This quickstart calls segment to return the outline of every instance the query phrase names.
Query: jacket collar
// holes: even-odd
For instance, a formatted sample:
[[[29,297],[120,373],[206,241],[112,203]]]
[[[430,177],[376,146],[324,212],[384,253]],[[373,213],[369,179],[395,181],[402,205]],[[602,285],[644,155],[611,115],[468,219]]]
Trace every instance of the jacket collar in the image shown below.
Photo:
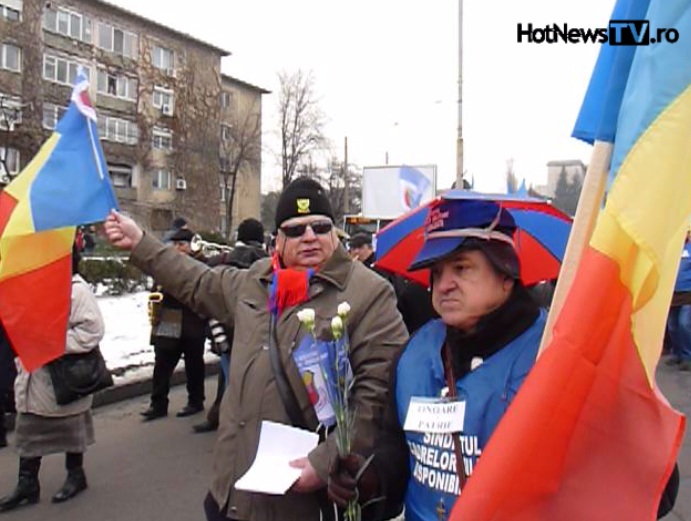
[[[334,285],[341,291],[345,289],[348,281],[352,264],[352,260],[345,249],[340,243],[332,255],[322,267],[315,273],[313,278],[318,278],[328,282]],[[259,277],[263,282],[271,283],[273,272],[271,263],[267,262]]]

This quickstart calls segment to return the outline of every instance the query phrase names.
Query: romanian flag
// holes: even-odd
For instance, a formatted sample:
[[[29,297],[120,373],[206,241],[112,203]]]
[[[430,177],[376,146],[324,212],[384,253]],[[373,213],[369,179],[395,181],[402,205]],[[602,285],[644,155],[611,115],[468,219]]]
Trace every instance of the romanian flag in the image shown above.
[[[659,391],[654,378],[691,207],[691,0],[651,0],[645,19],[649,19],[651,36],[660,28],[675,28],[680,36],[677,43],[661,43],[638,48],[630,64],[620,102],[611,170],[614,180],[592,236],[579,265],[577,274],[554,328],[552,342],[536,364],[491,439],[452,514],[453,521],[650,521],[655,520],[661,495],[676,462],[686,419],[671,408]]]
[[[75,226],[104,220],[111,209],[117,207],[96,128],[96,115],[88,96],[88,81],[81,72],[77,78],[70,105],[52,135],[18,177],[0,193],[0,319],[15,350],[26,369],[33,370],[64,353],[71,292],[71,254],[75,233]]]

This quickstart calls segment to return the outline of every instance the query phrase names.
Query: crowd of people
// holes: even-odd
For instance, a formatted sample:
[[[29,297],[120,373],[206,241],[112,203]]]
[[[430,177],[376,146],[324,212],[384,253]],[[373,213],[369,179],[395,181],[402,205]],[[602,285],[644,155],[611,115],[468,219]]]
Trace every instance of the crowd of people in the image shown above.
[[[282,191],[275,212],[275,242],[264,248],[264,229],[254,218],[240,224],[235,248],[208,259],[191,250],[193,231],[180,219],[162,243],[127,216],[113,211],[103,229],[112,245],[130,252],[130,261],[157,281],[152,297],[152,342],[156,353],[150,406],[142,414],[146,422],[167,416],[170,379],[176,364],[184,356],[189,400],[178,416],[197,414],[204,410],[204,341],[209,336],[222,364],[216,397],[203,422],[194,426],[196,433],[217,430],[213,480],[203,506],[207,521],[335,520],[333,504],[343,507],[355,499],[363,505],[363,520],[387,520],[404,510],[407,521],[446,520],[493,432],[535,362],[546,319],[547,297],[541,303],[520,280],[520,264],[513,240],[516,225],[510,213],[492,201],[442,201],[432,208],[425,225],[425,242],[409,270],[430,269],[430,289],[376,268],[371,235],[359,232],[343,242],[337,233],[333,209],[323,188],[314,180],[299,177]],[[19,483],[14,493],[0,502],[0,510],[39,500],[38,470],[42,455],[66,452],[67,480],[53,500],[66,501],[86,488],[81,456],[94,438],[88,399],[65,410],[50,401],[50,387],[38,371],[28,376],[19,363],[15,391],[20,388],[15,442],[20,456]],[[354,378],[348,399],[355,413],[351,453],[339,457],[330,420],[315,408],[315,398],[308,390],[293,353],[308,333],[296,314],[308,307],[316,310],[315,337],[329,336],[330,320],[345,301],[350,309],[347,324],[350,363]],[[263,420],[317,431],[321,441],[307,456],[291,462],[301,475],[285,495],[256,494],[234,487],[254,461]],[[95,300],[75,271],[73,313],[88,313],[88,320],[71,315],[68,349],[90,349],[97,345],[104,330]],[[670,343],[679,368],[688,370],[689,343],[680,331],[691,331],[691,270],[680,269],[680,285],[670,315]],[[462,427],[449,420],[447,430],[433,434],[405,426],[407,415],[422,401],[440,403],[466,402]],[[662,495],[658,516],[664,516],[674,505],[680,478],[676,469]],[[41,400],[24,400],[26,385],[35,385]],[[51,443],[35,443],[50,431]],[[554,285],[550,282],[535,293],[541,295]],[[0,398],[9,390],[0,386]]]

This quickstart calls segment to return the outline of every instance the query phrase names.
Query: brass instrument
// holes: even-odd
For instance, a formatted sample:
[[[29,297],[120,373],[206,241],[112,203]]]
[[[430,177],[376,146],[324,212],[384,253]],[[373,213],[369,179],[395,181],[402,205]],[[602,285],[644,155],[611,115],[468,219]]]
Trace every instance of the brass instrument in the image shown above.
[[[192,253],[196,254],[200,252],[207,258],[225,252],[229,252],[233,251],[233,247],[226,245],[211,242],[203,240],[200,235],[195,234],[190,243],[190,248]]]
[[[160,322],[161,316],[162,304],[164,296],[162,292],[151,292],[148,297],[148,313],[150,321],[151,327],[156,326]]]

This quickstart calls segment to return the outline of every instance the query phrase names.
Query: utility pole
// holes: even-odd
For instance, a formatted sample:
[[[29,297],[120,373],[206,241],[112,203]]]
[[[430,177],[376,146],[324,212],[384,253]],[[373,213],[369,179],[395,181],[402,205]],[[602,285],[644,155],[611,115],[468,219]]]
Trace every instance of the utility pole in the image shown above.
[[[458,72],[458,118],[457,141],[457,157],[456,188],[463,189],[464,154],[463,145],[462,110],[462,90],[463,54],[463,0],[459,0],[459,23],[458,56],[459,69]]]
[[[344,188],[344,202],[343,211],[346,216],[349,212],[349,180],[348,157],[348,140],[346,135],[344,142],[344,161],[343,166]]]

